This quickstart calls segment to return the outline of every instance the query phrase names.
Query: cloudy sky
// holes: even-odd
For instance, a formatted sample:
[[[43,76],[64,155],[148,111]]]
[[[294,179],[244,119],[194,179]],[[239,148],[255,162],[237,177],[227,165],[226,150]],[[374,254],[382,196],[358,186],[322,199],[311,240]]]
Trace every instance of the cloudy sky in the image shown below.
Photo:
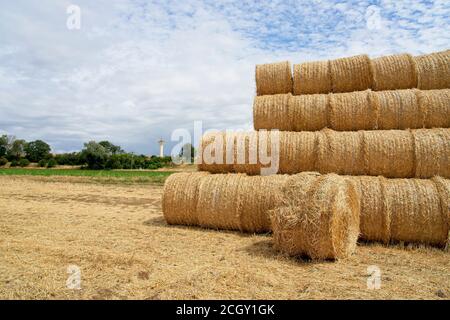
[[[203,129],[252,128],[252,101],[255,93],[254,68],[257,63],[289,60],[294,63],[310,60],[325,59],[367,53],[372,57],[388,54],[407,52],[417,55],[450,48],[450,1],[327,1],[323,0],[287,1],[193,1],[163,1],[17,0],[1,1],[0,20],[0,134],[10,134],[28,140],[42,139],[49,142],[55,152],[79,150],[86,141],[107,139],[133,152],[148,154],[158,153],[157,140],[162,137],[169,142],[174,129],[185,128],[192,131],[194,121],[203,121]],[[81,11],[80,29],[67,28],[67,22],[73,22],[73,11],[67,12],[71,5],[77,5]]]

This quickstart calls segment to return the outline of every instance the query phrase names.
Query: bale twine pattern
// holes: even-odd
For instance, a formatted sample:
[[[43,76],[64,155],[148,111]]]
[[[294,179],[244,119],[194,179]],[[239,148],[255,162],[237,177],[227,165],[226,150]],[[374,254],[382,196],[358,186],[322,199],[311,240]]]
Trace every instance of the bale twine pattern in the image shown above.
[[[285,62],[271,63],[268,64],[256,65],[255,76],[256,83],[257,95],[266,95],[287,93],[291,93],[293,84],[290,62],[286,61]]]

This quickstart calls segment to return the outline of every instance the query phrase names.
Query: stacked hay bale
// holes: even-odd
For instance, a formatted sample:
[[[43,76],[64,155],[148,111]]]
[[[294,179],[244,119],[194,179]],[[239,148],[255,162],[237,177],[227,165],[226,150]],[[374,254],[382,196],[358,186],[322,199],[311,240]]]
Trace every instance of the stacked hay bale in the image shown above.
[[[163,212],[168,224],[196,225],[210,228],[238,230],[245,232],[273,232],[275,247],[290,255],[305,255],[315,259],[334,259],[346,257],[353,252],[359,235],[361,239],[386,243],[401,241],[444,246],[448,243],[450,222],[450,50],[417,57],[405,54],[371,59],[366,55],[319,62],[309,62],[295,65],[293,78],[289,62],[256,66],[256,80],[257,94],[253,105],[255,131],[244,133],[213,133],[204,136],[200,146],[200,172],[175,174],[167,179],[163,199]],[[275,164],[277,175],[263,176],[265,170]],[[265,130],[282,130],[272,134]]]

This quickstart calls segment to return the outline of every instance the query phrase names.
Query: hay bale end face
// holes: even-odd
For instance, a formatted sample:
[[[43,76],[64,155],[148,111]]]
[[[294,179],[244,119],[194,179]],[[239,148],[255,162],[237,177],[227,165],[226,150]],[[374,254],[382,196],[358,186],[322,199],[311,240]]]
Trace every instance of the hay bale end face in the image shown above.
[[[342,177],[333,174],[316,177],[308,183],[304,183],[304,178],[301,174],[293,177],[293,179],[298,179],[298,183],[291,183],[289,187],[295,189],[296,199],[291,205],[287,199],[287,204],[271,211],[271,217],[275,247],[287,254],[293,256],[307,256],[313,259],[336,259],[348,257],[354,252],[359,232],[359,202],[355,187],[351,181]]]
[[[256,83],[257,95],[266,95],[287,93],[291,93],[293,84],[291,68],[290,62],[286,61],[284,62],[256,65],[255,77]]]

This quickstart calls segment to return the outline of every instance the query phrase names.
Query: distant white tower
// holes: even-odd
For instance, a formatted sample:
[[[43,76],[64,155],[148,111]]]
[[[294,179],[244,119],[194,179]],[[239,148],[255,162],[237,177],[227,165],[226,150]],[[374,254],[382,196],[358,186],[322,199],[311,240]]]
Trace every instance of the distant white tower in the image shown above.
[[[165,141],[161,138],[158,142],[160,146],[160,155],[158,156],[163,157],[164,157],[164,145]]]

